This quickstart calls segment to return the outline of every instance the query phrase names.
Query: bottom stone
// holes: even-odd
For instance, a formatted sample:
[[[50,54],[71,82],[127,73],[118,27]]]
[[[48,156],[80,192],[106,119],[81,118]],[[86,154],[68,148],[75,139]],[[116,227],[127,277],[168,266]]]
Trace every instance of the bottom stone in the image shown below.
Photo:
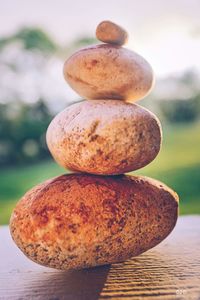
[[[113,176],[102,176],[83,174],[70,174],[60,176],[46,181],[27,192],[17,205],[11,217],[10,224],[11,235],[18,247],[32,260],[42,265],[59,269],[77,269],[123,261],[133,256],[138,255],[160,243],[172,230],[176,223],[178,211],[178,195],[161,182],[146,177],[125,175]]]

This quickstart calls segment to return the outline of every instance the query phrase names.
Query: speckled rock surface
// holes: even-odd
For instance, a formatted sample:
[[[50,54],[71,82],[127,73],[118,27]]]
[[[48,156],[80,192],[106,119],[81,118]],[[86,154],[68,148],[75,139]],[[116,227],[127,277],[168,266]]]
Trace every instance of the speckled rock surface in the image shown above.
[[[64,64],[64,77],[69,84],[78,94],[87,99],[118,99],[133,102],[145,97],[150,91],[154,81],[154,78],[152,68],[146,60],[135,52],[119,46],[104,44],[91,46],[78,51],[71,56]]]
[[[40,264],[54,268],[63,269],[70,269],[83,268],[123,261],[139,254],[153,247],[162,241],[171,231],[174,227],[177,219],[178,197],[173,191],[163,184],[150,178],[124,175],[111,177],[82,174],[72,174],[61,176],[47,181],[30,190],[18,203],[11,217],[10,226],[11,235],[18,247],[32,260]]]
[[[56,116],[49,126],[47,133],[47,143],[50,151],[56,161],[63,167],[78,171],[90,173],[107,175],[120,174],[138,169],[150,163],[157,155],[160,149],[161,139],[161,130],[159,121],[151,112],[137,105],[115,100],[96,100],[92,101],[85,101],[72,105]]]
[[[106,20],[107,21],[103,21],[97,26],[96,33],[96,38],[105,43],[107,43],[119,45],[124,45],[128,40],[128,34],[125,29],[124,29],[120,26],[110,21]]]

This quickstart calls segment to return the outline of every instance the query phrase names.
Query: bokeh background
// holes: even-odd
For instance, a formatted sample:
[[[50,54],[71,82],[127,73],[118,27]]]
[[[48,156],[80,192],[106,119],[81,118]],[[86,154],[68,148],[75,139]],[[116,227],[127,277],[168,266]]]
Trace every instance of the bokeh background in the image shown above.
[[[1,22],[0,31],[0,224],[7,224],[14,205],[25,192],[36,184],[44,180],[66,172],[55,163],[50,156],[45,141],[45,134],[48,124],[56,113],[76,101],[80,101],[80,97],[68,87],[63,78],[62,71],[64,60],[76,50],[89,44],[96,43],[95,34],[95,28],[100,21],[108,19],[120,24],[128,30],[130,37],[127,47],[134,50],[144,56],[152,65],[157,79],[155,87],[151,94],[139,103],[157,114],[162,123],[164,139],[162,150],[157,158],[148,166],[136,172],[159,179],[177,191],[180,197],[180,214],[200,214],[200,14],[200,0],[170,0],[166,1],[152,0],[108,0],[95,1],[89,0],[80,1],[76,0],[28,0],[0,0],[0,18]]]

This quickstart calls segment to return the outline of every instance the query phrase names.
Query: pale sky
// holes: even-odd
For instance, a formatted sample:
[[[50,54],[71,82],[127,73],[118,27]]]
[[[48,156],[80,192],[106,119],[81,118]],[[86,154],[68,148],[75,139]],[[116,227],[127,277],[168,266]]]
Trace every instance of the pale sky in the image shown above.
[[[91,0],[22,0],[0,0],[0,36],[5,36],[10,33],[23,26],[38,26],[48,31],[59,43],[66,44],[79,37],[84,36],[94,36],[97,24],[102,20],[109,19],[123,26],[129,33],[130,39],[127,46],[143,55],[151,64],[155,72],[159,76],[164,76],[170,73],[177,72],[181,72],[189,68],[197,68],[200,72],[200,0],[169,0],[165,1],[159,0],[103,0],[99,1]]]

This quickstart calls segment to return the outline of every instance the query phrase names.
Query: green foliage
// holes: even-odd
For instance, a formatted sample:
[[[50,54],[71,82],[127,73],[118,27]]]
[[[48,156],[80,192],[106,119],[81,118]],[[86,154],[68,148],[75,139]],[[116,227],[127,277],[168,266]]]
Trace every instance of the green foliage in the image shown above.
[[[26,49],[38,49],[45,52],[52,52],[56,50],[56,46],[55,44],[46,33],[41,30],[37,28],[23,28],[25,29],[21,29],[15,36],[16,39],[19,39],[23,41]]]
[[[159,155],[151,164],[136,172],[137,173],[152,177],[164,182],[176,191],[180,198],[180,214],[200,214],[200,157],[199,153],[200,137],[200,122],[192,125],[180,125],[165,127],[164,132],[164,140],[162,149]]]
[[[16,33],[6,38],[0,39],[0,48],[1,48],[16,41],[21,41],[23,44],[25,49],[36,50],[34,49],[39,50],[45,53],[51,53],[56,51],[58,47],[55,43],[45,32],[38,28],[23,28]]]
[[[19,103],[0,104],[0,165],[7,165],[23,163],[36,161],[43,158],[47,157],[49,153],[46,147],[44,134],[52,118],[48,108],[42,99],[32,105],[27,104],[18,102]]]
[[[159,103],[161,110],[162,113],[165,119],[169,122],[175,123],[192,122],[199,118],[199,98],[193,98],[195,99],[181,100],[183,99],[177,100],[175,100],[163,101]]]
[[[99,41],[95,38],[87,37],[83,37],[78,39],[73,43],[73,46],[77,48],[78,50],[78,48],[90,45],[99,43]]]
[[[152,177],[162,181],[174,189],[180,195],[180,214],[200,214],[200,158],[199,154],[200,136],[200,123],[188,126],[173,126],[169,127],[164,130],[164,141],[162,149],[157,158],[148,166],[131,174],[140,174]],[[8,223],[11,212],[17,200],[29,189],[35,185],[47,179],[61,174],[66,172],[65,170],[60,168],[55,162],[51,161],[44,162],[18,168],[14,167],[8,168],[0,172],[0,223],[4,224]]]

